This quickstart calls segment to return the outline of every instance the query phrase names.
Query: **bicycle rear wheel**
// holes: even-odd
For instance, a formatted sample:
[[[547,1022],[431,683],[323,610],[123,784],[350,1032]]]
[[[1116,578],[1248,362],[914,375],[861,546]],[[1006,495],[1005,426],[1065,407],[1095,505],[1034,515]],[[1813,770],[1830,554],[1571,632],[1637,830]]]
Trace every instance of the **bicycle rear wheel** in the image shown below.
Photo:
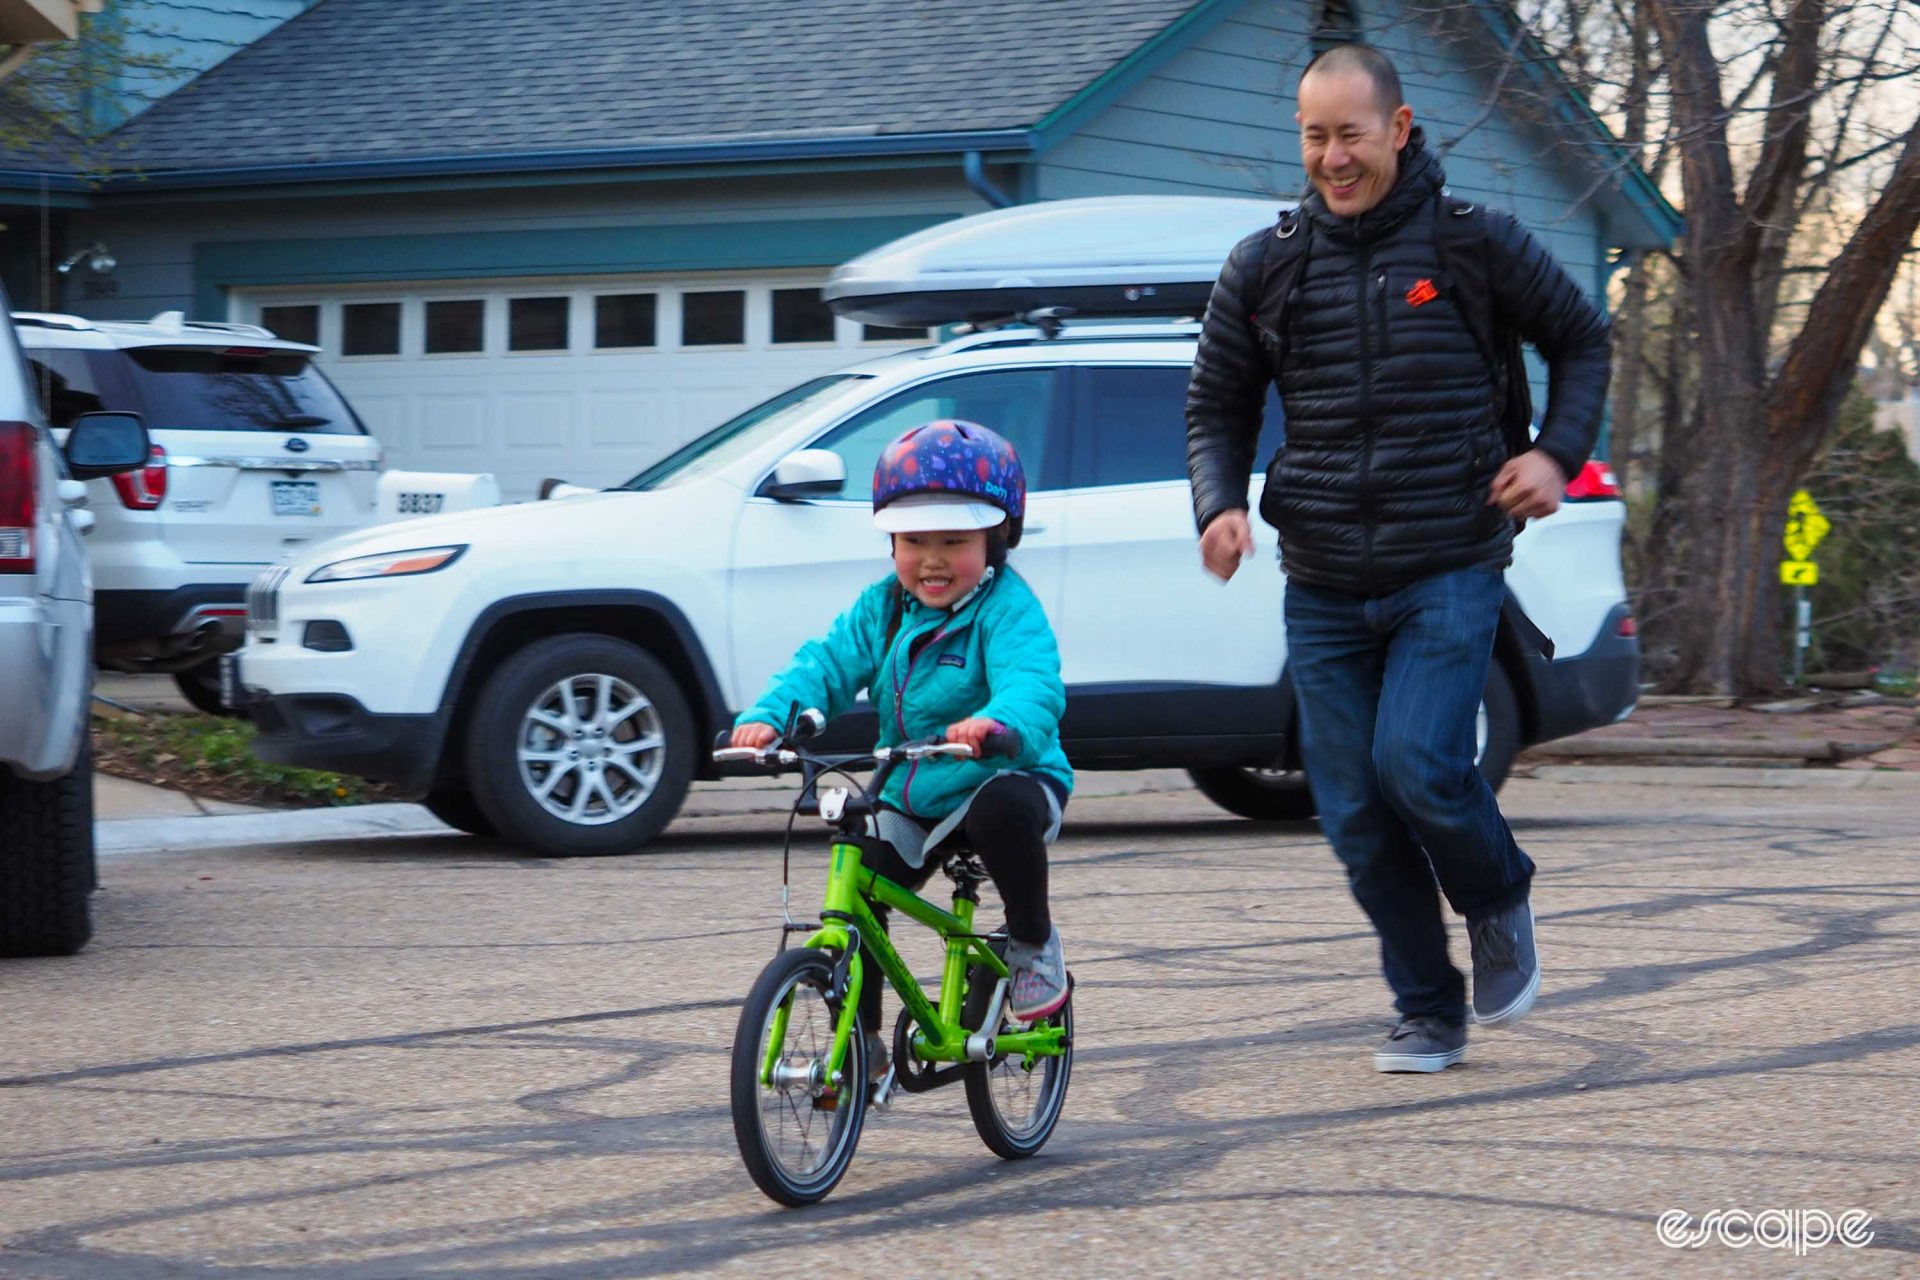
[[[833,957],[818,949],[784,951],[764,968],[742,1008],[731,1057],[731,1104],[735,1135],[745,1166],[756,1185],[773,1200],[791,1207],[814,1203],[825,1197],[844,1175],[857,1146],[867,1106],[865,1037],[853,1034],[840,1083],[826,1079],[826,1063],[831,1053],[839,1003],[830,997]],[[774,1062],[772,1083],[762,1083],[761,1072],[771,1052]],[[784,1027],[775,1026],[781,1010],[786,1010]],[[777,1051],[772,1041],[777,1030],[781,1034]]]
[[[1066,1031],[1063,1054],[1026,1059],[1020,1055],[992,1055],[987,1061],[966,1063],[964,1078],[969,1110],[979,1136],[994,1153],[1008,1160],[1030,1158],[1046,1144],[1059,1120],[1070,1079],[1072,1064],[1072,998],[1054,1014],[1033,1024],[1036,1028],[1058,1026]],[[973,970],[963,1014],[963,1025],[980,1030],[997,981],[985,968]],[[1015,1025],[1003,1005],[998,1031],[1011,1031]]]

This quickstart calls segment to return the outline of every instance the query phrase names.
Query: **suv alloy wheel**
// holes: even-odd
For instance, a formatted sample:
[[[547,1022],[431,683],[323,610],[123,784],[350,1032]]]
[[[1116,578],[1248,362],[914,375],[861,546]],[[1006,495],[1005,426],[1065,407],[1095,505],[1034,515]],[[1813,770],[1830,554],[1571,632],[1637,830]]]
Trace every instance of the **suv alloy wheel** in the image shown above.
[[[487,679],[468,729],[466,771],[478,806],[503,837],[553,856],[618,854],[636,851],[665,827],[681,804],[694,773],[697,743],[687,700],[666,668],[638,646],[604,635],[576,633],[539,640],[510,655]]]

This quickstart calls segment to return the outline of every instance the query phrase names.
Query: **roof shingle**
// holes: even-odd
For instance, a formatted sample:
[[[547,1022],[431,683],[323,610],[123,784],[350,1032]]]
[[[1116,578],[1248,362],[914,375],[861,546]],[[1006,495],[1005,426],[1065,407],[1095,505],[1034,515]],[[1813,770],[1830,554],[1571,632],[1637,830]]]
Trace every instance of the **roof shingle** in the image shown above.
[[[516,0],[325,0],[139,116],[118,134],[125,158],[146,171],[293,164],[1018,128],[1036,123],[1193,7],[1196,0],[637,0],[572,0],[557,6]]]

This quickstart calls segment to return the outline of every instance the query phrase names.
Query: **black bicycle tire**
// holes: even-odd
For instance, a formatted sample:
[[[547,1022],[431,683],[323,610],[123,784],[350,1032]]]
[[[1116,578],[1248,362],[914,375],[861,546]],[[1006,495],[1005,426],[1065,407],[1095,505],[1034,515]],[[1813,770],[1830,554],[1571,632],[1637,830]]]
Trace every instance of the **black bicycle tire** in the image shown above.
[[[868,1100],[865,1038],[857,1033],[850,1042],[844,1076],[852,1085],[841,1090],[840,1106],[850,1114],[841,1147],[813,1178],[802,1181],[789,1177],[766,1149],[760,1122],[762,1033],[781,994],[797,976],[811,968],[822,990],[830,989],[833,961],[829,953],[812,947],[784,951],[764,967],[742,1006],[731,1055],[730,1099],[735,1138],[751,1180],[771,1199],[793,1208],[819,1202],[836,1187],[850,1165],[862,1133]]]
[[[982,1143],[1004,1160],[1019,1160],[1035,1156],[1050,1139],[1059,1122],[1071,1079],[1073,1050],[1072,1037],[1072,995],[1054,1018],[1063,1018],[1067,1033],[1065,1050],[1059,1059],[1058,1086],[1049,1099],[1050,1114],[1043,1126],[1025,1140],[1011,1133],[1003,1124],[993,1100],[992,1061],[968,1062],[963,1073],[969,1112]],[[971,974],[962,1019],[963,1026],[979,1030],[996,984],[984,968],[977,968]]]

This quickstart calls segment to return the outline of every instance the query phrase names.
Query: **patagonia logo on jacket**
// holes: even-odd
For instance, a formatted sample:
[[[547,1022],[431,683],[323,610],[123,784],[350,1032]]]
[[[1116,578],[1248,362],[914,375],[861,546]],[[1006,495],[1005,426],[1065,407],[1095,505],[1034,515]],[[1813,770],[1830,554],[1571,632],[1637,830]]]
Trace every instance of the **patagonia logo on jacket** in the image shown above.
[[[957,653],[947,653],[941,655],[938,660],[938,666],[950,667],[964,669],[965,665],[964,655]]]

